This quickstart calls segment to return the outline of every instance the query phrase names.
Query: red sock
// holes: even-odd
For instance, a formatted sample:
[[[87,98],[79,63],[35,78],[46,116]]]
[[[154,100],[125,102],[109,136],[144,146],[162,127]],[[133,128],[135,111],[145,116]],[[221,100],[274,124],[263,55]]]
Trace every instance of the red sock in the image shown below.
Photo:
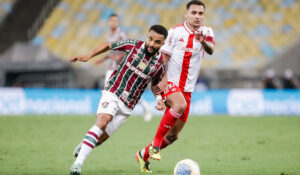
[[[167,139],[165,136],[160,147],[160,149],[164,149],[165,148],[170,144],[172,143],[168,140]]]
[[[162,143],[162,141],[167,132],[173,127],[176,121],[181,115],[178,114],[171,109],[167,111],[166,111],[160,123],[153,141],[153,146],[157,146],[160,147]]]
[[[149,148],[152,144],[151,142],[146,148],[145,146],[145,150],[143,158],[146,162],[147,161],[149,160]]]

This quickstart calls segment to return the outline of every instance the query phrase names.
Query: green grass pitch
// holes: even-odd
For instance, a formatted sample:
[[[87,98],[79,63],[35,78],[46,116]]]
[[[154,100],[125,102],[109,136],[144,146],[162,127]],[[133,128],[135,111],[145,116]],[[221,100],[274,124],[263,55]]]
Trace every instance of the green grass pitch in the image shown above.
[[[173,145],[162,151],[162,161],[151,161],[153,175],[172,175],[175,164],[182,159],[189,158],[198,162],[201,168],[201,175],[300,175],[300,117],[239,117],[216,116],[212,117],[190,117],[178,140]],[[88,129],[94,124],[95,118],[91,116],[84,117],[80,116],[40,116],[6,117],[0,116],[0,175],[67,175],[74,160],[72,156],[73,149],[81,140]],[[139,167],[134,157],[136,151],[143,147],[151,141],[161,118],[156,117],[149,123],[144,122],[142,117],[131,117],[113,136],[102,145],[94,150],[88,158],[83,168],[82,175],[132,175],[139,174]]]

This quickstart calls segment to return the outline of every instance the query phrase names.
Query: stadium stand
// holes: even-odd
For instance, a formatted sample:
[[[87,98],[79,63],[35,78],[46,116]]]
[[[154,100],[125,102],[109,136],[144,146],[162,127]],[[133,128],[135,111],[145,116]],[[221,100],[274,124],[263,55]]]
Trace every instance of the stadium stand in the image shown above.
[[[207,5],[206,24],[212,27],[214,31],[217,45],[215,54],[212,56],[207,56],[205,61],[203,61],[203,67],[217,69],[244,68],[242,69],[260,68],[273,59],[276,54],[281,52],[297,40],[300,33],[300,24],[298,23],[300,14],[300,6],[298,0],[276,0],[272,1],[266,0],[211,0],[205,2]],[[185,9],[185,5],[187,1],[175,0],[162,0],[164,1],[152,0],[147,1],[139,0],[79,0],[75,1],[67,0],[62,0],[54,10],[32,42],[35,44],[40,44],[44,45],[49,49],[63,58],[68,58],[72,56],[85,53],[104,40],[103,35],[107,29],[106,20],[112,12],[116,12],[121,16],[122,26],[128,33],[130,37],[134,38],[143,39],[145,33],[150,25],[157,23],[170,27],[183,21],[183,13]],[[177,15],[179,11],[181,15]]]
[[[16,42],[25,41],[31,40],[34,35],[29,36],[29,33],[29,32],[36,22],[37,18],[38,20],[40,16],[48,17],[46,16],[52,11],[51,8],[46,9],[44,8],[47,4],[51,4],[56,5],[58,0],[45,1],[31,0],[15,0],[11,7],[11,13],[7,14],[0,27],[0,53],[4,51],[10,47]],[[30,33],[33,33],[32,30]]]
[[[7,15],[8,14],[11,12],[13,5],[15,1],[16,0],[1,0],[0,3],[0,25],[4,19]]]

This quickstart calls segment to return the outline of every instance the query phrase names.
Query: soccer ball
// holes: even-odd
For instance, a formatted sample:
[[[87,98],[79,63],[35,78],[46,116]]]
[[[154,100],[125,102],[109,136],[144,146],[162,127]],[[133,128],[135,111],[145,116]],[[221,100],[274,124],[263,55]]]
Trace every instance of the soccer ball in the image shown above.
[[[176,165],[174,169],[174,175],[200,175],[200,169],[198,163],[190,159],[185,159],[180,161],[176,164]]]

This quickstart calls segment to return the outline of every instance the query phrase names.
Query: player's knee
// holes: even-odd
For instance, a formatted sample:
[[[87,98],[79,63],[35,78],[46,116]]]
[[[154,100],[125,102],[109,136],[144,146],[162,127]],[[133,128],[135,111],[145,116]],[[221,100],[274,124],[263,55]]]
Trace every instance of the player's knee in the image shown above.
[[[179,114],[183,114],[183,113],[185,110],[187,106],[186,102],[184,101],[180,102],[178,102],[173,105],[173,107],[172,107],[175,112]]]
[[[101,130],[105,130],[106,126],[107,126],[111,119],[109,116],[98,114],[96,118],[96,126],[98,126]]]

